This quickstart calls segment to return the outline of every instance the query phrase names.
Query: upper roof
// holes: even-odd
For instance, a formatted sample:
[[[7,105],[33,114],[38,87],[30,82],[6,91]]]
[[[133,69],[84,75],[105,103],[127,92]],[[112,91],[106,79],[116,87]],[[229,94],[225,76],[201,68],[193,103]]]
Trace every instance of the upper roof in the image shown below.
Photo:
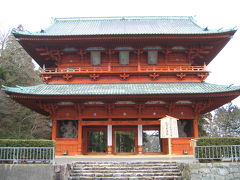
[[[108,95],[175,95],[180,94],[178,95],[195,94],[205,94],[231,92],[237,91],[240,92],[240,86],[233,86],[219,85],[207,83],[193,83],[195,82],[187,83],[179,83],[174,83],[95,83],[67,84],[42,84],[34,86],[22,87],[19,86],[15,87],[3,87],[3,90],[10,94],[14,93],[18,94],[33,95],[47,96],[45,95],[58,96],[72,96],[76,95],[83,96],[90,96],[95,95],[93,96]]]
[[[145,35],[155,34],[162,35],[196,35],[215,34],[219,34],[234,31],[236,31],[232,29],[224,30],[225,29],[214,30],[210,30],[207,28],[202,28],[195,23],[193,17],[187,16],[135,16],[131,17],[128,16],[124,17],[91,17],[69,18],[56,18],[51,26],[45,30],[41,30],[40,32],[33,32],[17,30],[13,30],[13,34],[17,35],[34,36],[74,36],[97,35]]]

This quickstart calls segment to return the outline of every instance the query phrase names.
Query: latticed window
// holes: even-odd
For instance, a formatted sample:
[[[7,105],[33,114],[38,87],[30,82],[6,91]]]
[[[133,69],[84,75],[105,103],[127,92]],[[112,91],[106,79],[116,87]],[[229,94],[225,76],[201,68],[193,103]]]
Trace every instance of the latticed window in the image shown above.
[[[129,51],[120,51],[119,54],[119,64],[124,65],[128,65],[129,63]]]
[[[100,65],[101,63],[101,52],[99,51],[91,51],[91,64],[94,65]]]
[[[156,65],[158,60],[158,51],[148,51],[148,64],[151,65]]]

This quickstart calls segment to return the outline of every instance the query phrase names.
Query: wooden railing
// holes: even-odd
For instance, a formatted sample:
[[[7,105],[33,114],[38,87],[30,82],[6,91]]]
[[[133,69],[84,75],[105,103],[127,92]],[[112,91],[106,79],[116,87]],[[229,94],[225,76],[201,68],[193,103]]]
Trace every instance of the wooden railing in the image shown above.
[[[206,71],[205,66],[149,66],[145,65],[141,66],[125,65],[123,66],[89,66],[79,67],[59,68],[47,68],[43,69],[42,73],[63,73],[70,72],[68,73],[74,72],[78,72],[82,73],[87,72],[101,73],[108,72],[167,72],[178,71],[176,72],[183,71]]]
[[[205,67],[203,66],[141,66],[140,69],[142,71],[204,71],[205,69]]]

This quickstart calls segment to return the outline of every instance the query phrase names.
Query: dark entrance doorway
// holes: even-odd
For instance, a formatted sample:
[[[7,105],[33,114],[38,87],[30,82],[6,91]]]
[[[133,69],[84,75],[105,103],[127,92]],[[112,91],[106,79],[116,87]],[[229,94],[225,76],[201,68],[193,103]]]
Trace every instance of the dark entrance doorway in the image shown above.
[[[114,149],[114,153],[131,153],[135,154],[137,149],[137,141],[136,143],[137,135],[137,128],[131,127],[133,128],[114,128],[113,133],[113,137],[114,143],[113,141]]]

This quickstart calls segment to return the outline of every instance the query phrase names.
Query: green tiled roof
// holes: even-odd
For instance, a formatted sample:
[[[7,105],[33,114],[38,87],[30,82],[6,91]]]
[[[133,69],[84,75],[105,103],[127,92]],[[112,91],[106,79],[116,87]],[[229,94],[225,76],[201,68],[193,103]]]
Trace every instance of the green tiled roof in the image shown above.
[[[216,93],[231,92],[236,91],[240,92],[240,86],[232,86],[218,85],[206,83],[92,83],[84,83],[80,84],[42,84],[34,86],[22,87],[19,86],[15,87],[3,87],[3,90],[10,94],[13,93],[31,95],[45,95],[62,96],[60,95],[69,96],[76,95],[85,96],[92,95],[96,96],[101,95],[162,95],[167,94],[171,95],[182,94],[205,94]]]
[[[217,30],[209,30],[206,28],[202,28],[196,24],[193,18],[188,16],[136,16],[132,17],[126,16],[128,17],[98,17],[66,18],[56,18],[51,26],[45,30],[43,30],[40,32],[34,32],[22,31],[14,30],[13,33],[16,34],[32,36],[73,36],[96,35],[129,35],[154,34],[165,35],[163,34],[178,35],[176,34],[183,35],[216,34],[234,31],[233,29],[229,30],[223,30],[225,29]]]

